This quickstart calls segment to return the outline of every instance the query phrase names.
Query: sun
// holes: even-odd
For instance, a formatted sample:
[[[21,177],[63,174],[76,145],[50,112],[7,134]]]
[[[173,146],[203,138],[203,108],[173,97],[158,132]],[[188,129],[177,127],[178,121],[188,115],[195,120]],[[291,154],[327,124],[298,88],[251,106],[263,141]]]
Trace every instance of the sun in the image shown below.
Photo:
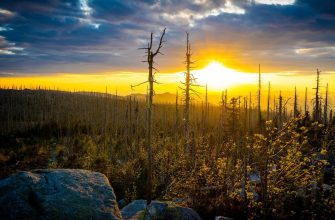
[[[255,80],[255,76],[252,74],[242,73],[235,70],[229,68],[225,66],[221,63],[216,61],[211,61],[205,68],[193,71],[194,76],[198,79],[197,80],[198,84],[203,85],[207,84],[210,89],[218,90],[222,90],[229,87],[240,84],[246,84],[251,83]]]

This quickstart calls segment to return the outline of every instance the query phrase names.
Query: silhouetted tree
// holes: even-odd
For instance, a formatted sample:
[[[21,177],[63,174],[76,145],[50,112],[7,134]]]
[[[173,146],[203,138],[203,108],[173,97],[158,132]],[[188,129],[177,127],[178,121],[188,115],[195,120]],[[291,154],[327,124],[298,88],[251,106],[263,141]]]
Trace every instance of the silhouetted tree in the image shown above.
[[[268,90],[268,101],[267,105],[266,118],[267,121],[270,120],[270,88],[271,86],[269,81]]]
[[[185,82],[181,83],[186,87],[182,88],[181,88],[184,92],[184,100],[185,104],[184,111],[184,123],[185,145],[185,151],[190,158],[191,156],[191,161],[194,161],[195,146],[190,144],[190,109],[191,93],[197,93],[192,87],[197,86],[195,85],[196,79],[191,72],[192,65],[193,63],[191,60],[191,46],[189,40],[189,33],[186,33],[186,59],[185,63],[186,65],[185,78]]]
[[[297,117],[298,115],[298,105],[297,94],[297,90],[295,86],[294,100],[294,117]]]
[[[160,51],[162,47],[164,42],[163,40],[165,33],[166,29],[164,29],[161,35],[158,46],[156,50],[153,50],[153,33],[151,33],[150,38],[150,42],[149,42],[147,47],[145,48],[140,48],[146,50],[146,55],[147,59],[144,62],[148,63],[148,81],[144,82],[149,84],[149,88],[147,98],[147,119],[146,132],[147,130],[146,138],[146,142],[148,154],[148,164],[147,185],[147,205],[151,204],[152,196],[152,181],[153,175],[152,170],[153,164],[152,145],[151,141],[152,137],[151,138],[152,132],[152,110],[154,91],[154,83],[156,83],[154,70],[158,70],[154,67],[154,59],[157,55],[162,53]]]
[[[317,69],[317,75],[316,84],[316,88],[313,88],[316,90],[315,95],[315,99],[314,112],[313,117],[314,121],[320,121],[320,102],[319,91],[320,77],[320,73],[322,72]]]
[[[308,89],[306,86],[305,91],[305,97],[304,110],[306,116],[307,114],[307,110],[308,112],[307,107],[308,109],[307,103]]]
[[[259,66],[259,74],[258,78],[259,76],[258,83],[258,121],[259,131],[263,130],[262,129],[262,122],[261,107],[261,76],[260,63]]]
[[[324,114],[323,118],[324,120],[324,124],[327,125],[328,123],[328,84],[327,82],[326,90],[326,94],[324,106]]]

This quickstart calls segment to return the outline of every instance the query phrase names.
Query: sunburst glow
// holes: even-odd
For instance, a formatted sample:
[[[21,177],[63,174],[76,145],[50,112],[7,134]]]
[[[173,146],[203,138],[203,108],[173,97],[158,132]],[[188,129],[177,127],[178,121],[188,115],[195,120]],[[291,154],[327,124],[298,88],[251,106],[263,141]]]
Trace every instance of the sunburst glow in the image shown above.
[[[255,74],[242,73],[229,68],[220,63],[216,61],[213,61],[210,63],[203,69],[193,71],[193,73],[199,84],[207,84],[209,88],[216,90],[222,90],[222,89],[236,85],[253,83],[257,81],[257,75]]]

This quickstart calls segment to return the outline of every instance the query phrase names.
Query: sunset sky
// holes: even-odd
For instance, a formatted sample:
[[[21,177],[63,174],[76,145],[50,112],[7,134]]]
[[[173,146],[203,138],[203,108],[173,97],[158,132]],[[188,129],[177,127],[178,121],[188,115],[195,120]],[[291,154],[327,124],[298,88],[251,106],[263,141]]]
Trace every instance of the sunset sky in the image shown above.
[[[307,85],[311,92],[314,85],[314,75],[317,68],[322,70],[322,82],[324,86],[328,82],[332,92],[333,84],[335,78],[335,0],[182,0],[30,0],[0,0],[0,85],[23,85],[28,86],[41,85],[69,90],[89,90],[104,91],[106,85],[113,92],[117,87],[120,92],[126,94],[132,92],[129,86],[146,80],[147,65],[142,63],[144,52],[137,49],[146,45],[152,31],[157,38],[165,26],[167,30],[162,51],[165,55],[157,57],[158,79],[163,84],[158,86],[157,93],[174,92],[182,78],[181,72],[185,69],[183,62],[185,51],[186,32],[190,33],[196,75],[202,85],[207,84],[213,93],[229,88],[233,90],[246,92],[255,87],[257,80],[258,64],[261,64],[264,88],[270,80],[275,90],[293,90],[296,85],[301,93]],[[139,88],[134,92],[143,92],[145,87]]]

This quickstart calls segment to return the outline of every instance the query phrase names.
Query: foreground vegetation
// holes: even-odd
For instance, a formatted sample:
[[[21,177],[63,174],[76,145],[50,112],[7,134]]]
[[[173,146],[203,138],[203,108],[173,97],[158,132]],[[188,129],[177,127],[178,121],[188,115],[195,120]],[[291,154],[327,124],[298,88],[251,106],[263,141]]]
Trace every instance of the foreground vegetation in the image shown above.
[[[185,148],[182,106],[177,98],[176,104],[154,104],[152,137],[153,165],[152,193],[153,199],[171,200],[190,206],[199,212],[205,219],[220,215],[236,218],[278,218],[307,219],[319,217],[330,220],[335,213],[335,195],[333,187],[335,158],[334,141],[335,133],[334,120],[331,116],[319,121],[312,120],[308,112],[291,117],[279,108],[271,110],[269,120],[263,120],[261,129],[257,121],[258,110],[244,105],[238,105],[237,98],[224,96],[222,103],[217,106],[207,104],[190,106],[190,137],[187,144],[195,152],[188,152]],[[116,95],[91,93],[74,93],[36,89],[32,90],[5,89],[0,91],[0,118],[1,122],[0,153],[1,178],[20,170],[27,170],[35,168],[81,168],[102,172],[110,179],[119,199],[123,199],[127,202],[140,198],[146,198],[147,165],[148,161],[145,141],[146,103],[131,96],[121,98]],[[262,118],[266,118],[266,112],[261,112]]]

